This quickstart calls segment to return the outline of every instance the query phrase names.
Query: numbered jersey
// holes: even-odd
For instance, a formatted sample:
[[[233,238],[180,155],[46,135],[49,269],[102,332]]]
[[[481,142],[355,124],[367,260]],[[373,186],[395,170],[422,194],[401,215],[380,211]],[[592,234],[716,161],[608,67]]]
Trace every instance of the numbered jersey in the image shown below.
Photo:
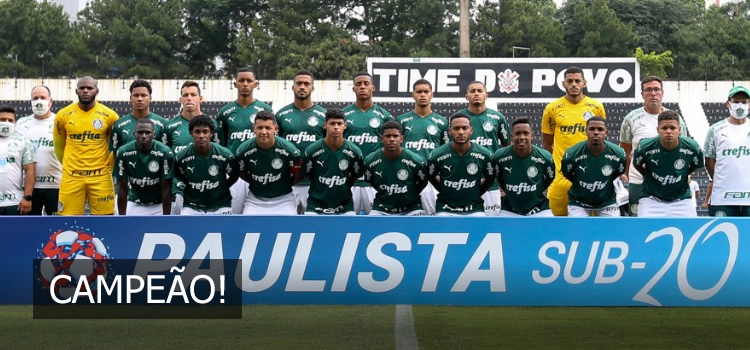
[[[750,205],[750,177],[744,175],[750,168],[750,122],[745,121],[742,125],[731,124],[726,119],[713,124],[710,128],[705,141],[705,158],[715,158],[715,163],[711,201],[711,205],[740,205],[745,206]]]
[[[602,208],[616,203],[616,194],[613,181],[623,174],[625,169],[626,159],[624,149],[606,140],[603,152],[597,156],[592,155],[588,147],[588,141],[583,141],[569,148],[564,154],[562,161],[562,174],[571,180],[572,185],[569,191],[569,204],[575,206],[586,208]]]
[[[235,170],[233,154],[226,148],[215,143],[210,143],[211,149],[205,157],[196,153],[194,145],[185,148],[176,156],[175,165],[175,176],[181,180],[185,186],[183,193],[184,201],[184,206],[199,210],[209,211],[227,207],[231,207],[231,196],[227,177],[232,175]]]
[[[325,122],[326,109],[318,105],[314,105],[304,111],[299,109],[292,103],[279,110],[277,114],[277,123],[279,127],[279,135],[291,143],[302,152],[313,143],[318,140],[323,138],[323,129]],[[309,180],[305,177],[300,183],[300,185],[309,185]]]
[[[447,212],[461,214],[467,214],[484,211],[484,202],[481,196],[481,186],[482,180],[489,181],[494,181],[494,168],[490,150],[482,146],[472,143],[470,150],[462,156],[453,150],[452,143],[448,143],[433,151],[428,164],[429,177],[439,176],[439,186],[435,188],[440,192],[437,197],[436,212]]]
[[[35,171],[36,180],[34,188],[45,189],[54,189],[59,188],[62,172],[62,165],[57,158],[54,152],[53,139],[53,132],[55,116],[53,112],[51,116],[45,119],[37,119],[32,115],[18,120],[16,124],[16,132],[26,137],[34,145],[36,162]]]
[[[222,135],[222,145],[230,149],[230,151],[235,152],[243,142],[255,137],[253,127],[256,114],[264,110],[272,111],[271,106],[257,100],[244,108],[235,101],[228,104],[221,108],[217,116],[217,121],[220,128],[216,131]]]
[[[640,140],[658,136],[658,114],[649,114],[643,106],[628,113],[625,117],[622,123],[620,133],[620,142],[632,145],[631,156],[631,162],[628,175],[628,179],[629,183],[638,184],[642,184],[643,180],[643,176],[632,166],[632,154]],[[687,128],[682,117],[680,121],[681,128],[680,135],[687,136]]]
[[[304,175],[310,178],[309,196],[307,203],[307,210],[322,214],[339,214],[353,210],[353,205],[351,189],[348,183],[350,178],[357,178],[363,175],[364,167],[362,153],[356,145],[351,142],[345,140],[343,146],[333,152],[321,138],[305,150],[302,170]]]
[[[392,160],[388,159],[382,151],[373,152],[365,159],[365,178],[377,192],[374,200],[373,209],[379,211],[387,213],[398,214],[414,211],[422,208],[420,194],[418,190],[427,180],[427,163],[420,155],[407,149],[402,149],[402,153],[396,158]]]
[[[31,142],[24,136],[18,133],[14,133],[8,137],[0,137],[0,207],[18,205],[23,197],[23,180],[24,174],[23,167],[24,165],[36,162],[34,148]],[[7,227],[4,231],[8,232]]]
[[[661,145],[659,137],[641,140],[634,154],[634,165],[645,168],[643,188],[640,198],[651,197],[658,200],[668,202],[691,198],[687,175],[704,166],[703,154],[697,143],[692,139],[680,136],[678,146],[672,150],[666,150]]]
[[[125,179],[128,183],[129,187],[128,194],[128,201],[144,205],[149,205],[161,203],[161,180],[171,180],[173,177],[174,154],[171,149],[164,144],[158,141],[153,141],[151,151],[147,153],[142,153],[137,150],[137,146],[135,141],[131,141],[118,149],[116,156],[115,169],[115,173],[119,179]]]
[[[555,174],[554,162],[549,152],[537,146],[532,146],[532,151],[530,155],[523,158],[515,154],[511,145],[497,151],[493,156],[498,183],[505,193],[501,205],[502,209],[521,215],[531,215],[549,208],[549,202],[544,193],[554,178]]]
[[[560,164],[564,153],[567,149],[580,142],[588,140],[585,132],[586,126],[586,121],[593,116],[600,116],[606,119],[606,114],[603,105],[599,102],[587,96],[581,101],[575,104],[571,102],[563,96],[547,105],[544,110],[541,125],[541,130],[543,134],[549,134],[554,136],[553,153],[553,157],[557,171],[561,171]]]
[[[411,150],[420,155],[423,159],[428,160],[431,152],[442,145],[449,142],[448,122],[445,118],[434,112],[427,116],[423,117],[413,111],[398,116],[397,121],[403,126],[404,142],[404,148]]]
[[[238,168],[241,173],[246,173],[249,178],[249,189],[255,196],[263,198],[274,198],[292,192],[292,169],[300,166],[301,152],[291,143],[276,135],[274,144],[270,149],[266,150],[258,146],[255,138],[244,142],[239,148],[236,154],[237,158]]]
[[[135,140],[135,130],[138,119],[131,114],[127,114],[119,119],[113,126],[112,135],[110,143],[110,147],[111,151],[115,152],[122,146],[130,142]],[[166,119],[154,113],[151,113],[145,117],[153,122],[154,130],[154,139],[163,143],[167,143],[167,137],[165,132],[165,128],[167,123]]]

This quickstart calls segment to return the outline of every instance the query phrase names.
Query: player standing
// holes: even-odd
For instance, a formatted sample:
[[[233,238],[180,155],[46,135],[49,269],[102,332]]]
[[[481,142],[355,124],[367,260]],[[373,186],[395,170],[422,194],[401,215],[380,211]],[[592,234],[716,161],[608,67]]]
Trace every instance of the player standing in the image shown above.
[[[136,139],[135,130],[137,121],[145,118],[151,120],[154,128],[153,133],[153,139],[157,140],[163,143],[167,143],[167,137],[164,131],[167,123],[167,120],[161,116],[150,111],[150,104],[152,96],[152,88],[149,82],[141,79],[132,82],[130,86],[130,100],[132,107],[132,112],[120,118],[113,127],[112,137],[110,145],[112,152],[116,153],[118,148]]]
[[[27,215],[32,209],[32,196],[35,180],[35,161],[34,147],[28,139],[15,131],[15,110],[8,106],[0,106],[0,215]],[[13,231],[5,228],[5,232]]]

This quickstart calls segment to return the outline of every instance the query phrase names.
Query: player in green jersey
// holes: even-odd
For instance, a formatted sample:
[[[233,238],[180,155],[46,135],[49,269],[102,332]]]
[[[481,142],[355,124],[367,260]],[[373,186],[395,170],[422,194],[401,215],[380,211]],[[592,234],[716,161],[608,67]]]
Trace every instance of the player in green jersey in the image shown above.
[[[197,116],[190,121],[189,130],[194,142],[181,151],[176,157],[175,164],[175,175],[186,185],[183,191],[184,205],[180,215],[231,215],[231,195],[229,189],[238,179],[234,155],[226,148],[216,143],[210,141],[215,131],[215,122],[209,116]]]
[[[470,117],[472,127],[474,131],[472,135],[472,142],[487,148],[493,153],[499,149],[510,144],[509,126],[507,120],[503,114],[486,106],[486,101],[488,97],[488,93],[483,83],[478,81],[474,81],[468,84],[465,97],[469,104],[468,107],[460,111]],[[489,216],[496,216],[500,214],[501,208],[501,194],[500,189],[496,182],[489,189],[483,196],[485,208],[485,213]]]
[[[554,162],[549,152],[532,144],[533,140],[533,133],[529,118],[521,117],[514,120],[511,127],[512,146],[501,148],[493,155],[493,159],[498,182],[506,194],[502,199],[502,210],[500,216],[506,216],[510,217],[519,216],[549,217],[554,216],[549,208],[549,203],[544,193],[553,180],[555,175]]]
[[[255,138],[245,141],[239,148],[236,154],[240,175],[249,185],[249,191],[244,205],[243,214],[258,215],[297,215],[297,204],[292,189],[293,185],[301,180],[301,155],[298,149],[290,142],[276,135],[278,128],[275,115],[270,111],[261,111],[256,116],[254,126]]]
[[[326,134],[324,139],[319,140],[308,147],[305,151],[303,163],[303,176],[307,176],[310,180],[310,187],[306,214],[310,215],[333,214],[355,215],[351,188],[359,177],[364,174],[362,153],[356,145],[344,138],[344,132],[347,127],[347,123],[343,112],[335,109],[327,111],[325,125]]]
[[[202,116],[201,105],[202,99],[200,87],[198,83],[194,81],[185,81],[181,88],[180,102],[182,106],[180,114],[168,121],[166,129],[167,139],[167,145],[172,149],[175,156],[193,142],[193,138],[189,130],[189,124],[191,120],[198,116]],[[172,215],[180,215],[183,204],[182,190],[184,186],[178,177],[173,180],[173,205],[171,211]],[[219,133],[212,133],[212,142],[220,143]],[[215,119],[211,118],[214,124],[214,130],[218,129],[218,124]]]
[[[703,154],[699,146],[694,140],[680,135],[680,115],[676,112],[668,110],[659,114],[658,121],[658,137],[644,139],[640,141],[633,155],[634,159],[633,164],[644,177],[643,188],[639,202],[638,216],[697,216],[696,209],[692,202],[687,175],[704,166]]]
[[[110,144],[110,148],[113,152],[117,152],[118,148],[136,139],[135,132],[136,122],[144,118],[149,119],[154,123],[153,139],[165,143],[167,142],[167,136],[165,132],[167,121],[165,118],[150,111],[150,104],[152,96],[152,88],[149,82],[141,79],[132,82],[130,86],[130,100],[132,107],[132,112],[122,117],[114,123]]]
[[[413,83],[413,91],[412,96],[415,101],[415,106],[413,111],[401,115],[396,119],[404,127],[404,147],[419,154],[423,159],[428,160],[431,152],[438,147],[449,142],[448,127],[448,121],[442,116],[432,111],[431,106],[431,100],[433,96],[432,85],[428,80],[420,79]],[[437,191],[428,181],[427,185],[420,194],[425,215],[435,215],[435,205],[437,197]]]
[[[353,90],[356,96],[355,103],[346,107],[342,110],[346,117],[347,126],[344,134],[346,139],[354,144],[361,150],[363,155],[366,156],[382,147],[380,140],[380,131],[383,124],[392,118],[391,114],[383,108],[374,103],[372,97],[375,87],[370,74],[366,72],[360,72],[355,75]],[[375,195],[374,189],[361,177],[352,190],[355,212],[369,214]]]
[[[295,145],[302,152],[314,142],[323,138],[323,128],[326,109],[312,102],[311,95],[314,90],[314,77],[312,73],[306,70],[301,70],[295,73],[292,89],[294,93],[294,102],[280,109],[276,115],[279,131],[279,135]],[[305,213],[309,186],[309,180],[304,178],[293,189],[297,204],[299,213]]]
[[[494,181],[494,169],[491,150],[470,141],[473,132],[470,119],[466,114],[459,112],[450,117],[450,134],[453,142],[441,146],[431,153],[428,170],[430,183],[439,191],[436,207],[437,215],[464,215],[485,216],[484,203],[482,196],[490,187]]]
[[[586,128],[587,140],[574,145],[565,151],[561,163],[562,173],[572,184],[568,194],[569,199],[568,216],[620,216],[620,210],[616,200],[614,181],[624,174],[626,163],[626,155],[623,149],[613,143],[606,141],[607,128],[604,118],[595,115],[586,121]]]
[[[141,118],[135,124],[135,140],[127,143],[118,149],[116,156],[116,173],[118,180],[118,193],[117,202],[119,215],[169,215],[171,211],[171,189],[173,173],[174,154],[169,147],[162,143],[154,140],[154,122],[148,118]]]
[[[402,125],[395,121],[387,121],[382,128],[382,136],[383,148],[368,155],[365,161],[365,178],[377,192],[374,201],[373,208],[370,215],[423,215],[420,193],[428,181],[426,176],[427,166],[426,161],[416,153],[402,147],[404,138]]]
[[[223,136],[222,146],[226,147],[234,154],[243,142],[254,137],[253,126],[256,116],[261,111],[265,110],[272,111],[271,106],[254,98],[253,93],[258,84],[257,75],[251,68],[243,67],[236,72],[234,85],[237,90],[237,99],[221,108],[217,116],[218,128],[217,133]],[[248,193],[248,184],[240,178],[231,188],[232,198],[232,213],[241,215]]]

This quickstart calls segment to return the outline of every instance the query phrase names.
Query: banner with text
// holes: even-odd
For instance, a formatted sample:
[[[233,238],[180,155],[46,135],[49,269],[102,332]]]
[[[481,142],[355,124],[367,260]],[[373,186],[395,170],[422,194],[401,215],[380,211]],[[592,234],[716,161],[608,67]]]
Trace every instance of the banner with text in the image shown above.
[[[34,259],[72,259],[78,265],[112,259],[156,260],[163,272],[173,270],[167,259],[186,260],[198,267],[210,259],[238,259],[236,271],[225,271],[227,287],[240,287],[244,304],[405,304],[575,306],[750,306],[750,245],[741,242],[750,239],[750,220],[723,218],[660,219],[634,218],[452,218],[424,217],[164,217],[0,217],[0,235],[4,248],[0,258],[4,282],[0,292],[0,304],[31,304],[33,283],[54,277],[34,269]],[[62,263],[56,272],[63,273],[69,266]]]
[[[464,98],[467,85],[473,81],[484,82],[490,97],[511,102],[536,102],[558,98],[565,93],[562,83],[565,70],[572,65],[582,68],[587,85],[585,93],[590,96],[606,102],[633,102],[638,100],[640,73],[639,66],[635,58],[441,58],[367,58],[368,72],[372,75],[376,89],[374,96],[384,101],[401,99],[411,101],[412,86],[418,79],[426,79],[432,83],[435,98],[446,100],[460,101]]]

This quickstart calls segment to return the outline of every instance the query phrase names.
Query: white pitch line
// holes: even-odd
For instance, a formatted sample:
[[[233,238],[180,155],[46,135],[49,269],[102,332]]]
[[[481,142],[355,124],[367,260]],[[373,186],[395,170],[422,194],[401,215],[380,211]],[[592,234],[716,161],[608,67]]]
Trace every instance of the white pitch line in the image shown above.
[[[395,330],[396,350],[419,350],[414,324],[413,314],[411,305],[396,305],[395,312]]]

